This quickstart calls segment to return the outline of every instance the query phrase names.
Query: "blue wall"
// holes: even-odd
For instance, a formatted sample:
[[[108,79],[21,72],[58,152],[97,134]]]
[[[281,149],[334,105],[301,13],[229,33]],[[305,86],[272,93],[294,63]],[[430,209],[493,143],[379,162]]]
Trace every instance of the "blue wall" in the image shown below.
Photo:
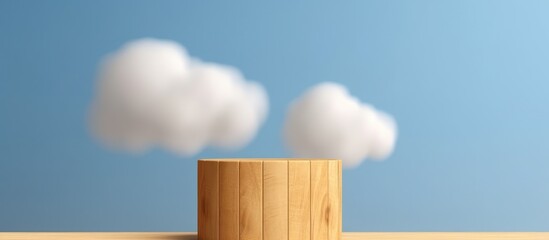
[[[266,3],[260,1],[209,3],[201,1],[0,1],[0,231],[194,231],[196,227],[196,159],[202,157],[288,157],[280,134],[287,105],[307,88],[321,81],[335,81],[347,85],[354,95],[394,115],[399,123],[400,136],[395,153],[385,163],[367,162],[356,169],[344,171],[344,231],[549,231],[549,97],[549,1],[371,1]],[[175,40],[185,45],[193,56],[239,67],[248,78],[261,82],[270,92],[271,110],[268,120],[253,143],[238,152],[207,151],[185,159],[158,149],[143,155],[133,155],[104,149],[86,130],[86,114],[93,92],[97,63],[104,54],[115,50],[126,41],[142,37],[152,37]]]

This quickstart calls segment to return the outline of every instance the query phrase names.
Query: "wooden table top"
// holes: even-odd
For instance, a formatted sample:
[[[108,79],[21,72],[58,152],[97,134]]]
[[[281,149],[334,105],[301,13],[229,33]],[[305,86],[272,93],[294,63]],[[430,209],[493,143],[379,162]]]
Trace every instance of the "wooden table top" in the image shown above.
[[[354,233],[348,232],[343,234],[343,240],[438,240],[461,240],[465,239],[486,240],[549,240],[549,233],[508,232],[484,232],[480,233],[464,232],[358,232]],[[62,240],[67,239],[90,240],[94,239],[105,240],[197,240],[196,233],[186,232],[68,232],[5,232],[0,234],[0,240]]]

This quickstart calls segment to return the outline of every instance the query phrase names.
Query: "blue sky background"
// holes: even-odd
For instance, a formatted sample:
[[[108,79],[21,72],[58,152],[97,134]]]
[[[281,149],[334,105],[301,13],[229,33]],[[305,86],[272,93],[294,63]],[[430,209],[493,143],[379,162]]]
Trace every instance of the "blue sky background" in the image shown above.
[[[306,89],[321,81],[334,81],[349,86],[352,94],[394,115],[399,123],[399,138],[395,153],[385,162],[366,162],[356,169],[343,171],[343,231],[549,231],[549,33],[549,1],[352,1],[338,2],[306,1],[292,2],[234,1],[226,2],[182,1],[0,1],[0,231],[196,231],[196,159],[203,157],[289,157],[282,141],[281,131],[287,105]],[[98,60],[127,41],[142,37],[151,37],[175,40],[186,46],[191,54],[206,60],[238,66],[248,78],[261,82],[269,91],[271,104],[270,116],[253,143],[238,152],[224,152],[210,149],[196,156],[184,158],[157,149],[140,156],[106,149],[90,136],[86,127],[86,115],[92,97]]]

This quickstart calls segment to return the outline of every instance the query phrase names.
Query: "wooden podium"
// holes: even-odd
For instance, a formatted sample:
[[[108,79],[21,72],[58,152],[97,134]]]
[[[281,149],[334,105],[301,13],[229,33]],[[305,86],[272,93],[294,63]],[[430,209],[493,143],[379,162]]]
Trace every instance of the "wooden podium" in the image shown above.
[[[203,159],[198,161],[198,239],[203,240],[239,240],[282,240],[286,239],[291,240],[313,239],[318,240],[341,240],[341,187],[341,161],[333,159]]]

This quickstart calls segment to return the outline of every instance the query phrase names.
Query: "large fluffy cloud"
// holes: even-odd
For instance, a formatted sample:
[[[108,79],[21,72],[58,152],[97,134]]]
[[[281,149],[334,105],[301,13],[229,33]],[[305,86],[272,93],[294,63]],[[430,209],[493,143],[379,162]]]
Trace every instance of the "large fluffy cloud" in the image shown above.
[[[342,159],[344,167],[355,167],[367,158],[380,160],[386,158],[393,150],[397,135],[397,128],[394,119],[389,115],[376,109],[370,105],[362,103],[357,99],[350,95],[344,86],[333,83],[323,83],[315,86],[294,102],[289,110],[285,125],[285,137],[288,145],[296,156],[312,158],[333,158]]]
[[[126,44],[118,51],[106,57],[102,62],[95,99],[91,111],[91,125],[94,133],[110,145],[133,151],[144,151],[156,145],[183,155],[192,155],[211,145],[229,149],[242,147],[251,140],[262,123],[267,113],[268,103],[267,94],[261,85],[246,80],[238,70],[229,66],[206,62],[190,57],[185,49],[176,42],[151,39],[141,39]]]

